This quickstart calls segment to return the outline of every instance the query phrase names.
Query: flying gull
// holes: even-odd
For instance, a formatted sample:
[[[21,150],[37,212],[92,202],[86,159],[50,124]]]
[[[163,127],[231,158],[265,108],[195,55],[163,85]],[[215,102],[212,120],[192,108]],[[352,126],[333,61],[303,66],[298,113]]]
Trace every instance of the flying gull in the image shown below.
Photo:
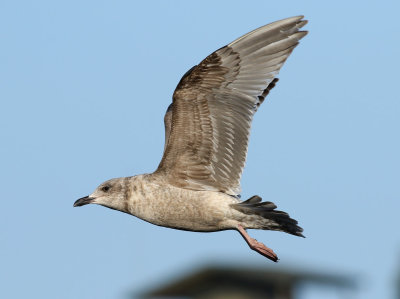
[[[103,183],[90,195],[79,199],[74,203],[74,207],[89,204],[97,204],[127,213],[156,225],[177,229],[201,232],[211,232],[232,229],[238,230],[251,249],[274,261],[278,260],[277,255],[268,247],[247,235],[246,229],[257,229],[281,231],[301,237],[303,229],[287,213],[276,210],[276,205],[256,195],[244,201],[240,200],[240,179],[245,163],[251,124],[254,114],[278,80],[276,77],[281,67],[299,42],[308,32],[299,30],[308,22],[301,16],[295,16],[266,25],[246,34],[208,56],[199,64],[190,69],[182,78],[174,91],[172,104],[168,108],[164,118],[165,126],[165,145],[162,159],[156,172],[129,177],[111,179]]]

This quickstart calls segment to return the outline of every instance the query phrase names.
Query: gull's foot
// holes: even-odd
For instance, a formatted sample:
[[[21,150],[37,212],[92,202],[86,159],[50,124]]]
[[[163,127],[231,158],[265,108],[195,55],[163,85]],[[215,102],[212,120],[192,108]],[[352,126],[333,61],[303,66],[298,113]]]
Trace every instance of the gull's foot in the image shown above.
[[[252,238],[250,238],[250,242],[248,243],[250,248],[256,251],[262,255],[275,262],[279,261],[277,256],[272,249],[268,248],[267,246],[260,242]]]
[[[252,250],[256,251],[262,255],[275,262],[279,261],[277,256],[272,249],[269,248],[262,243],[254,239],[249,236],[244,228],[239,224],[238,226],[238,230],[249,246]]]

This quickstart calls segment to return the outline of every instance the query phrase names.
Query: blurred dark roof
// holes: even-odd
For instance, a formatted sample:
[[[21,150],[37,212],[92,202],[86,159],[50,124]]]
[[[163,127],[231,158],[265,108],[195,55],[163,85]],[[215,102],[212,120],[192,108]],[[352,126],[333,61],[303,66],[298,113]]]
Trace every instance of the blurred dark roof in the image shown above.
[[[338,288],[355,288],[355,281],[346,276],[301,271],[286,269],[271,269],[246,267],[220,266],[208,266],[195,271],[186,275],[182,275],[182,277],[159,288],[153,289],[141,294],[141,298],[183,297],[200,298],[293,298],[294,289],[300,283],[308,283],[321,284]]]

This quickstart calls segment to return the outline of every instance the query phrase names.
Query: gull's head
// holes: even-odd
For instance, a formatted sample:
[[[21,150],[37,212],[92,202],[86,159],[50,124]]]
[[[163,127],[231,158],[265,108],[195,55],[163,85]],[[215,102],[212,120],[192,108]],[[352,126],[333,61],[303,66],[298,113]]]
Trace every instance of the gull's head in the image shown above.
[[[97,187],[93,193],[88,196],[83,197],[74,202],[74,207],[77,207],[89,204],[96,204],[104,206],[113,209],[125,212],[128,193],[127,190],[127,182],[128,178],[116,178],[104,182]]]

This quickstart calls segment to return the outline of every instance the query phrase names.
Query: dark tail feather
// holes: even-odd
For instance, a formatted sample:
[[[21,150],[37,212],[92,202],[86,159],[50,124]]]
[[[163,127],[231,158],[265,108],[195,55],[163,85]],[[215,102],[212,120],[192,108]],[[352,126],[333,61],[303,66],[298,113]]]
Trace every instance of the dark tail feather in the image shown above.
[[[241,212],[248,215],[258,215],[266,219],[271,220],[277,224],[271,228],[270,222],[266,228],[278,230],[286,232],[297,236],[304,237],[302,234],[303,229],[297,225],[299,223],[294,219],[290,218],[290,217],[286,212],[275,210],[277,207],[274,203],[266,201],[267,202],[261,202],[262,198],[256,195],[247,200],[237,204],[233,204],[232,207]]]

